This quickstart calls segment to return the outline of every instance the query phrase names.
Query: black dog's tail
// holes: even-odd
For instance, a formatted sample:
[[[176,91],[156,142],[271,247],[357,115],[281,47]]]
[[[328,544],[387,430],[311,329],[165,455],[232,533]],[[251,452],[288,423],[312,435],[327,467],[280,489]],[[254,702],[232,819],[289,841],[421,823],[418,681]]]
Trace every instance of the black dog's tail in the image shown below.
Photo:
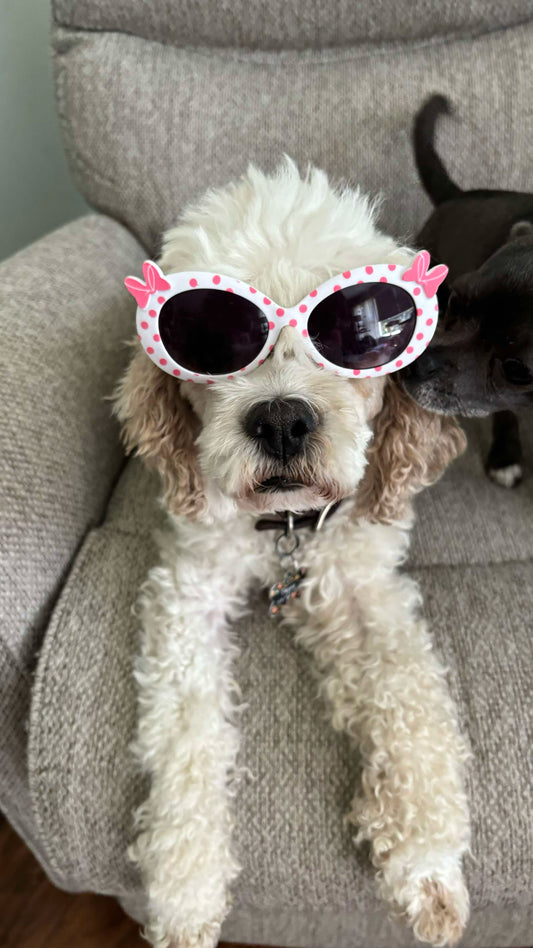
[[[449,102],[443,95],[435,94],[427,100],[416,115],[413,130],[413,138],[415,158],[421,181],[432,202],[436,205],[460,195],[462,191],[451,179],[434,147],[434,134],[438,116],[445,114],[450,114],[452,110]]]

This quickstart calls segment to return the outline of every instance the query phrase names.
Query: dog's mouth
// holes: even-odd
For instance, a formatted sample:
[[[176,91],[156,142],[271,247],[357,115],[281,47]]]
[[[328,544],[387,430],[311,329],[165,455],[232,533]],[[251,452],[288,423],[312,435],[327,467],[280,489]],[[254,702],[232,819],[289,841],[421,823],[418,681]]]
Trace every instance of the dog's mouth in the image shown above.
[[[280,476],[272,476],[261,482],[255,489],[255,493],[265,493],[281,491],[294,491],[308,486],[301,482],[288,478]]]

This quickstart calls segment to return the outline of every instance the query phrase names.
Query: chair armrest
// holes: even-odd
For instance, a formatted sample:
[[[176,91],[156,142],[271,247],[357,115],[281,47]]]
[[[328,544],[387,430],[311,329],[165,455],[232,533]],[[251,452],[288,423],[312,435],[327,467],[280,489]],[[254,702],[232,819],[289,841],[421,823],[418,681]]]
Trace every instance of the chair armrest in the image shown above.
[[[118,431],[105,396],[109,395],[129,356],[124,342],[134,328],[134,306],[123,286],[124,275],[139,271],[144,251],[128,231],[109,217],[93,214],[65,226],[0,264],[0,403],[3,411],[0,432],[0,597],[4,642],[21,668],[30,668],[50,611],[76,551],[89,527],[102,518],[108,498],[124,461]]]

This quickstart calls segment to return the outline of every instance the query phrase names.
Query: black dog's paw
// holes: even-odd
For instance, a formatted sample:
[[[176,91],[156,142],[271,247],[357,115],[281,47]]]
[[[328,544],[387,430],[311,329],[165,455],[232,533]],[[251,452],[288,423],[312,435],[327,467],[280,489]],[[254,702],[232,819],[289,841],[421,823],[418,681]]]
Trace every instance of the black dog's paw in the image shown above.
[[[487,466],[487,473],[489,478],[499,485],[505,488],[512,488],[518,486],[522,480],[523,476],[523,470],[520,464],[516,463],[500,467],[495,467]]]

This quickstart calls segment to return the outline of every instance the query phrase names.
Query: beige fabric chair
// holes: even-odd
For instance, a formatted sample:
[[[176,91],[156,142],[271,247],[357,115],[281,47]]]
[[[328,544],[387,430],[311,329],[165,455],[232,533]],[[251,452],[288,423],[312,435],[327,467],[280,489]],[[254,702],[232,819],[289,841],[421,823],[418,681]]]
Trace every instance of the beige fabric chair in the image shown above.
[[[241,173],[250,159],[270,169],[285,150],[303,165],[309,160],[373,193],[384,192],[382,226],[400,238],[414,233],[429,208],[414,171],[409,140],[411,117],[427,92],[443,91],[457,104],[461,121],[445,121],[439,145],[453,174],[462,184],[531,189],[533,8],[530,0],[473,0],[459,5],[453,0],[340,0],[334,4],[300,0],[127,0],[55,0],[53,33],[58,100],[67,151],[78,186],[99,212],[69,225],[0,265],[1,397],[4,417],[0,433],[2,570],[0,782],[0,804],[58,886],[114,893],[137,918],[143,916],[139,879],[124,861],[133,808],[144,792],[126,749],[135,727],[135,695],[130,671],[137,630],[130,606],[153,558],[156,482],[136,460],[125,461],[106,397],[125,363],[135,314],[122,277],[139,269],[144,253],[156,254],[160,235],[190,198]],[[533,763],[532,759],[533,441],[530,419],[526,448],[528,475],[520,488],[508,493],[489,483],[482,469],[490,438],[486,423],[469,424],[470,448],[436,487],[421,496],[409,568],[421,582],[425,605],[475,757],[467,778],[474,821],[473,860],[467,868],[474,912],[463,945],[492,948],[533,943]],[[243,650],[237,674],[250,706],[244,717],[243,761],[254,775],[239,791],[237,841],[244,867],[225,938],[307,948],[411,946],[410,933],[384,917],[366,860],[355,852],[343,820],[358,763],[348,742],[328,729],[308,661],[281,628],[266,623],[261,599],[239,629]]]

